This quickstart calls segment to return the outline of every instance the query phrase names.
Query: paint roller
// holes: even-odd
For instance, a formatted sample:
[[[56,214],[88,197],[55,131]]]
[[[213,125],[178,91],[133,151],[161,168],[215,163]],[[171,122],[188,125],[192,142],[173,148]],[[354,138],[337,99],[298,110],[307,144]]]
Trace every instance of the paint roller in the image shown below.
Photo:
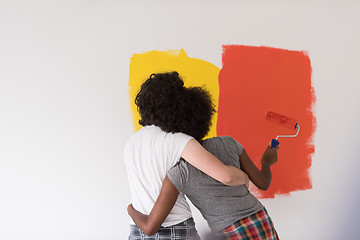
[[[280,135],[278,136],[274,139],[272,139],[271,144],[271,148],[273,148],[279,145],[279,143],[278,138],[283,137],[295,137],[298,135],[300,128],[297,121],[293,119],[283,115],[269,111],[269,112],[266,113],[266,120],[279,125],[292,129],[297,129],[297,133],[294,135]]]

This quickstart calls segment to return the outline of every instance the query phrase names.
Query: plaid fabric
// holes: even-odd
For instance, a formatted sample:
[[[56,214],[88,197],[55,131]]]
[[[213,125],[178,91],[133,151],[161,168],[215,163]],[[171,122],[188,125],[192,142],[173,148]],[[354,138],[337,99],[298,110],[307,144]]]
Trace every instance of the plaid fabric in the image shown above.
[[[135,225],[130,225],[130,235],[128,239],[131,240],[156,240],[160,239],[165,240],[165,239],[170,240],[200,240],[200,238],[195,227],[195,223],[193,219],[194,218],[192,218],[185,220],[185,221],[175,225],[167,227],[161,227],[158,231],[158,232],[151,236],[148,236]]]
[[[278,240],[279,238],[275,229],[273,225],[272,221],[265,208],[248,217],[242,219],[227,227],[217,234],[220,239],[233,240],[239,239],[248,240],[260,240],[264,239],[269,240]]]

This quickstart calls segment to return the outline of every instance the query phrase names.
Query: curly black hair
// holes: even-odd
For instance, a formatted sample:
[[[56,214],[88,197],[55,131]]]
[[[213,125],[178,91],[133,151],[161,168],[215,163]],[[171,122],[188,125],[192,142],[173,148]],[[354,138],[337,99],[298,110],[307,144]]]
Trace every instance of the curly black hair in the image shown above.
[[[183,81],[177,72],[162,73],[152,74],[142,85],[135,99],[135,103],[140,114],[139,124],[143,126],[150,125],[156,125],[166,132],[173,132],[171,133],[181,132],[192,136],[199,141],[203,139],[210,129],[212,116],[216,111],[210,93],[201,87],[185,87]]]

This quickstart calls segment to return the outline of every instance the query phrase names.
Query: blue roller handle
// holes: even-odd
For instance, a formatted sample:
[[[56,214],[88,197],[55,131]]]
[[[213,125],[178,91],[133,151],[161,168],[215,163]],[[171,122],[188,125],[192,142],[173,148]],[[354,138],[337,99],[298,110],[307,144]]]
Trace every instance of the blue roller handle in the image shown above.
[[[271,148],[277,147],[279,145],[279,141],[275,139],[272,139],[271,144]]]

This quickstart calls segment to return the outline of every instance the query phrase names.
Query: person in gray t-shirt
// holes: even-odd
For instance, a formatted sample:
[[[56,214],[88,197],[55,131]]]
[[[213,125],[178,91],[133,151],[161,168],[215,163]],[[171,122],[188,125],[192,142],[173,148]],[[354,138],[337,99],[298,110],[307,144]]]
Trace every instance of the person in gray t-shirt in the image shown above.
[[[233,186],[227,186],[210,177],[186,162],[182,160],[169,170],[167,176],[163,182],[161,191],[150,214],[148,215],[143,214],[134,209],[131,204],[128,207],[128,212],[136,224],[142,231],[150,233],[155,233],[167,216],[175,203],[179,192],[185,193],[191,202],[196,206],[207,221],[209,226],[212,231],[222,238],[230,237],[235,240],[237,235],[241,239],[248,237],[247,239],[278,239],[276,231],[271,220],[262,204],[250,193],[247,185]],[[277,153],[278,147],[273,148],[267,147],[262,157],[261,162],[262,166],[260,171],[255,165],[249,157],[241,144],[231,137],[216,137],[204,140],[199,137],[193,135],[203,146],[208,151],[214,155],[226,165],[232,165],[244,171],[255,186],[262,190],[267,190],[271,182],[271,172],[270,168],[277,160]],[[192,114],[191,109],[196,110],[196,107],[190,108],[188,114]],[[194,116],[191,121],[198,121]],[[205,132],[200,135],[205,136],[207,132]],[[190,135],[189,132],[183,132]]]
[[[208,223],[210,229],[214,232],[218,232],[238,220],[251,215],[263,209],[263,205],[251,194],[245,185],[237,186],[226,186],[198,170],[182,159],[179,163],[169,170],[167,175],[169,179],[179,192],[185,193],[188,198],[199,210]],[[240,163],[239,158],[244,148],[235,140],[231,137],[226,136],[224,137],[216,137],[204,140],[203,145],[206,150],[213,154],[227,165],[231,165],[240,168]]]

